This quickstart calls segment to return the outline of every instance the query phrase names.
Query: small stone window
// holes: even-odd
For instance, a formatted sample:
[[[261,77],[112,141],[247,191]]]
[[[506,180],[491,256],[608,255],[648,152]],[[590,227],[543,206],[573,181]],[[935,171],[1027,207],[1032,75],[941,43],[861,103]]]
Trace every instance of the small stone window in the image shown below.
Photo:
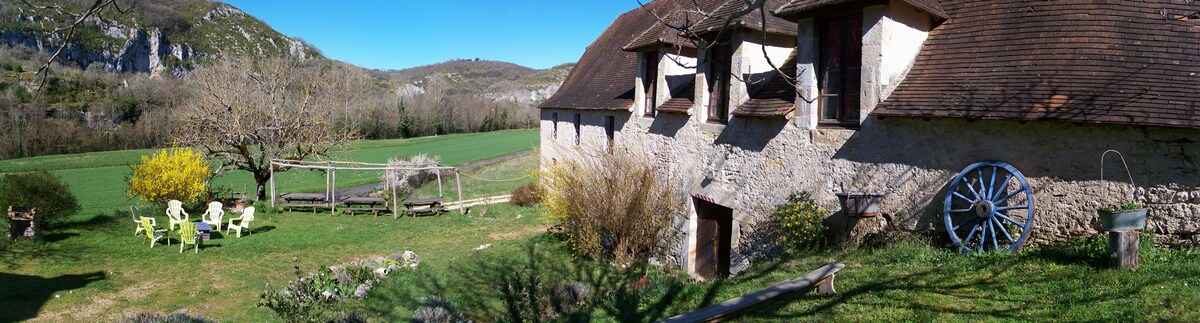
[[[581,143],[581,114],[575,112],[574,117],[575,142],[576,145],[578,145]]]
[[[818,86],[820,90],[820,125],[857,127],[859,123],[862,50],[862,29],[863,19],[861,15],[852,15],[821,20],[818,24],[819,44]]]
[[[557,131],[558,127],[559,117],[557,112],[553,112],[552,115],[552,137],[553,139],[557,139]]]
[[[607,149],[611,152],[614,145],[615,139],[615,116],[605,116],[605,129],[607,140]]]

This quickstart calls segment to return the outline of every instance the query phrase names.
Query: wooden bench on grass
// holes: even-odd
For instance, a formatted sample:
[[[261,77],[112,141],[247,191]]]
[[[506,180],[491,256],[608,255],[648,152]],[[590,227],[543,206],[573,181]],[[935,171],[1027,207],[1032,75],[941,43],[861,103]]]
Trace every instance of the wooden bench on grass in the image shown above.
[[[374,216],[378,216],[379,212],[382,211],[386,212],[390,210],[384,198],[372,197],[351,197],[343,200],[342,202],[346,207],[346,212],[353,216],[356,211],[370,211]]]
[[[836,263],[823,266],[799,278],[785,281],[733,299],[688,313],[672,317],[662,322],[706,322],[722,320],[744,311],[791,293],[801,292],[817,288],[820,295],[832,295],[836,294],[833,283],[835,274],[846,266],[840,263]]]
[[[439,197],[440,198],[414,199],[407,199],[401,202],[405,208],[405,212],[412,215],[414,217],[421,212],[428,212],[437,215],[446,210],[443,206],[444,199]]]
[[[325,194],[303,193],[285,193],[279,197],[285,201],[281,206],[285,207],[285,211],[290,211],[292,207],[307,208],[312,208],[314,215],[319,208],[328,206]]]

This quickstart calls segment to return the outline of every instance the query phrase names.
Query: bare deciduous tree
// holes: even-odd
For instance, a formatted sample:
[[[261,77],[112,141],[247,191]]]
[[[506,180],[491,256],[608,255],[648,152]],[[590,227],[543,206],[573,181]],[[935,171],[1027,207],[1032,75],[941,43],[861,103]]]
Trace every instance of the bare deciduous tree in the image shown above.
[[[258,199],[265,199],[265,187],[270,177],[270,159],[300,160],[311,157],[326,155],[332,148],[341,146],[354,137],[348,128],[334,125],[339,111],[345,109],[345,105],[356,100],[353,96],[363,92],[346,90],[358,86],[366,87],[373,86],[369,81],[341,66],[322,60],[299,62],[283,58],[268,58],[257,61],[230,59],[213,62],[213,66],[194,73],[195,99],[187,103],[174,115],[173,122],[178,125],[173,136],[178,143],[197,147],[223,163],[220,171],[245,170],[252,174],[257,184]]]

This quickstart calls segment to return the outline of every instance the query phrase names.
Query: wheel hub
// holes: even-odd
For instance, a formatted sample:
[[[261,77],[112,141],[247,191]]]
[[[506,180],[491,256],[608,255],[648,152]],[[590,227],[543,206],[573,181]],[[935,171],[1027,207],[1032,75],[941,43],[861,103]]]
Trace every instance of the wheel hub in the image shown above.
[[[991,217],[994,213],[995,209],[995,205],[991,201],[985,200],[981,200],[974,205],[975,212],[978,217],[983,218],[987,218]]]

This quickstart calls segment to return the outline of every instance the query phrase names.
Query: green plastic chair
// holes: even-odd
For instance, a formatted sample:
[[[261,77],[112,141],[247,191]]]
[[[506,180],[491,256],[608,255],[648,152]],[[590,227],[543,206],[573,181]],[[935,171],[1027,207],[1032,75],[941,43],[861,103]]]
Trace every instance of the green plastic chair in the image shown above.
[[[150,240],[150,247],[153,248],[155,243],[160,239],[166,238],[167,229],[158,229],[156,230],[153,223],[154,219],[146,217],[140,217],[141,228],[142,228],[146,238]],[[170,244],[170,239],[165,239],[168,245]]]
[[[180,229],[179,233],[180,239],[180,253],[182,253],[186,246],[190,244],[195,246],[195,253],[198,253],[198,249],[201,237],[196,227],[196,223],[190,222],[180,223]]]

